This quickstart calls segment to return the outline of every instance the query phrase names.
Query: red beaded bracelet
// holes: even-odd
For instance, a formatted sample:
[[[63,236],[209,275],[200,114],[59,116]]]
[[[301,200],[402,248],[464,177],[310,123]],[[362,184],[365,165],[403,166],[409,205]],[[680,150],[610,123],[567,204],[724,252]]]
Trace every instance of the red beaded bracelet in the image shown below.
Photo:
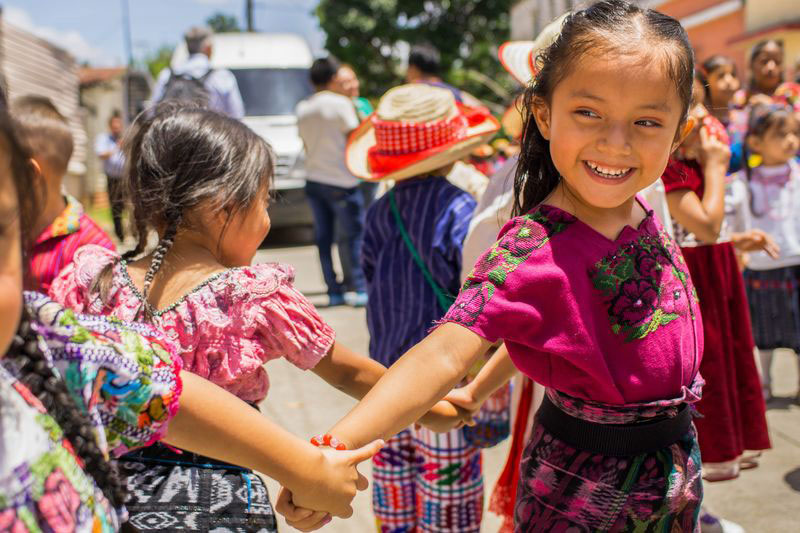
[[[321,447],[329,447],[333,448],[337,450],[347,450],[347,446],[336,438],[329,434],[321,434],[311,438],[310,441],[314,446]]]

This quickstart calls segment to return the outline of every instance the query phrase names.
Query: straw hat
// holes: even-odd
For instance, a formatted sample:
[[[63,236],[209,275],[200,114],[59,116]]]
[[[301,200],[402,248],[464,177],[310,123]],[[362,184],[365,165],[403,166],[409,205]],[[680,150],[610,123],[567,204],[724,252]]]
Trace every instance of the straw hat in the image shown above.
[[[536,74],[537,70],[536,63],[536,57],[538,53],[551,45],[559,34],[567,14],[566,13],[547,25],[540,33],[534,41],[510,41],[503,44],[499,49],[498,53],[500,61],[509,73],[523,86],[527,86]]]
[[[427,173],[448,165],[466,156],[476,147],[487,142],[500,128],[498,121],[484,108],[469,107],[457,103],[450,90],[421,83],[415,83],[392,88],[381,99],[375,112],[371,115],[350,135],[346,150],[346,163],[351,173],[367,181],[399,180]]]

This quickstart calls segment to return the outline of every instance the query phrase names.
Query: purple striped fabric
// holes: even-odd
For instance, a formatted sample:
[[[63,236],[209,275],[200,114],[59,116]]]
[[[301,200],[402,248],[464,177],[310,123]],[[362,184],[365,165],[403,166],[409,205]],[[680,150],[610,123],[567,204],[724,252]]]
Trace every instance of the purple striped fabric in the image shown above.
[[[390,209],[388,194],[376,200],[367,212],[362,250],[362,263],[368,287],[367,319],[370,336],[369,357],[389,367],[404,353],[427,335],[428,331],[443,314],[433,290],[427,283],[421,270],[415,263],[401,236]],[[396,203],[410,238],[438,285],[455,296],[459,291],[462,247],[476,203],[469,194],[450,184],[443,176],[400,181],[395,186]]]
[[[31,251],[29,270],[25,285],[26,290],[31,290],[47,294],[54,279],[63,268],[71,262],[76,251],[81,247],[87,244],[95,244],[113,251],[115,247],[108,235],[85,213],[82,205],[74,198],[66,197],[67,204],[64,210],[37,238]]]

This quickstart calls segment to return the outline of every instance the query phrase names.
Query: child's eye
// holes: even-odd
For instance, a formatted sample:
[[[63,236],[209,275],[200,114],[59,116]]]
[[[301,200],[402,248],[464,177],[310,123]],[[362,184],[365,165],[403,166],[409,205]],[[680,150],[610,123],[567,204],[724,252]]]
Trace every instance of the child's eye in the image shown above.
[[[650,128],[656,128],[661,127],[660,123],[656,121],[647,119],[642,120],[636,121],[636,124],[642,126]]]
[[[580,109],[575,111],[575,113],[581,116],[592,118],[599,118],[599,115],[594,112],[590,110],[584,109]]]

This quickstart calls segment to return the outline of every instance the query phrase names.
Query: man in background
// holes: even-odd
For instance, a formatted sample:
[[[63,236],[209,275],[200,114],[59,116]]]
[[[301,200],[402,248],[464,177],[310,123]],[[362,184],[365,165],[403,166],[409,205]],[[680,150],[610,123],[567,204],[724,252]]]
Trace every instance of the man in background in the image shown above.
[[[122,188],[122,177],[124,169],[125,161],[121,148],[123,129],[122,117],[119,111],[115,109],[108,122],[108,131],[98,135],[95,141],[95,153],[102,162],[107,184],[107,191],[110,202],[115,234],[121,243],[124,239],[124,232],[122,222],[122,214],[124,207],[124,192]]]
[[[194,101],[233,118],[240,119],[244,116],[244,106],[236,79],[228,69],[212,69],[210,61],[212,53],[212,44],[213,32],[207,27],[192,27],[184,36],[189,56],[185,62],[173,69],[165,68],[160,73],[151,96],[151,102],[155,104],[168,100],[179,100]]]
[[[297,105],[298,130],[305,146],[307,175],[305,192],[313,212],[316,244],[331,306],[347,303],[354,306],[364,306],[366,302],[366,282],[360,263],[365,211],[363,193],[359,186],[361,181],[350,173],[345,164],[345,147],[349,133],[357,127],[359,122],[353,102],[347,95],[339,75],[341,64],[331,56],[314,61],[310,70],[311,81],[315,88],[315,94]],[[333,266],[332,246],[336,239],[343,272],[343,280],[339,281]]]

